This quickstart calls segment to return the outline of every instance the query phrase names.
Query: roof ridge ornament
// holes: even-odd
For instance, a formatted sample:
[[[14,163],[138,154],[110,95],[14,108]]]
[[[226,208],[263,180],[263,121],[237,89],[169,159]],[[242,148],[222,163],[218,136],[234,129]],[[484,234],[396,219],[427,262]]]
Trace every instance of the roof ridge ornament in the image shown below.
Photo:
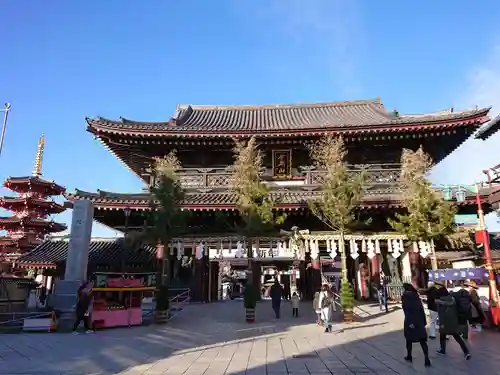
[[[45,143],[45,138],[43,132],[42,134],[38,141],[37,146],[37,151],[35,157],[33,170],[32,175],[35,177],[40,177],[42,174],[43,155],[44,151]]]

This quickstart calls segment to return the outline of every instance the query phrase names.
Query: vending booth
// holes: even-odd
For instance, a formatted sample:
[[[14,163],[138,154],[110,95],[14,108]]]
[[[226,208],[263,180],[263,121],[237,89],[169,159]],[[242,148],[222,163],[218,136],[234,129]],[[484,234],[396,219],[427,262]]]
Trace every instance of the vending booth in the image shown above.
[[[156,282],[154,273],[126,273],[122,274],[110,273],[95,273],[93,276],[94,287],[92,289],[92,307],[90,317],[92,327],[96,329],[142,325],[143,319],[143,314],[142,303],[143,299],[152,297],[156,288],[154,286]]]

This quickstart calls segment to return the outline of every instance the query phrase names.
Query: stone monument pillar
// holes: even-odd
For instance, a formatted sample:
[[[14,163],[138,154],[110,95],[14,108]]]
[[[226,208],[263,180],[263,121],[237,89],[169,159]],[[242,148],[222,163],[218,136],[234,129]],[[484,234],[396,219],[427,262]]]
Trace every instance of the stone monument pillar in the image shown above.
[[[78,200],[74,202],[68,254],[66,264],[64,281],[76,281],[81,282],[87,278],[88,253],[90,244],[92,228],[93,214],[93,206],[91,202],[87,200]]]
[[[87,275],[88,255],[91,237],[93,217],[93,207],[92,202],[85,200],[78,200],[74,202],[71,228],[67,260],[66,259],[65,275],[64,279],[56,281],[54,288],[53,301],[52,305],[54,309],[61,311],[61,317],[59,320],[59,326],[62,330],[71,328],[74,319],[73,312],[77,299],[77,291],[82,282],[87,279]]]

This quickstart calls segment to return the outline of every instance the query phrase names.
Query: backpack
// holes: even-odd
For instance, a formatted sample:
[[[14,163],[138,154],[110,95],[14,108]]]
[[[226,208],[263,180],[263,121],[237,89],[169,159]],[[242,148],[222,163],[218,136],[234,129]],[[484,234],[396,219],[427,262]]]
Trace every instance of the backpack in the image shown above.
[[[463,289],[461,289],[461,290],[454,293],[453,296],[455,300],[457,308],[458,313],[463,315],[468,316],[471,314],[472,299],[471,296],[469,292]]]
[[[324,292],[324,296],[321,301],[321,308],[326,308],[331,305],[332,301],[330,295],[328,293]]]
[[[455,334],[459,332],[459,323],[458,319],[457,306],[455,298],[451,296],[445,296],[436,301],[438,312],[440,328],[440,333],[445,334],[451,335]]]

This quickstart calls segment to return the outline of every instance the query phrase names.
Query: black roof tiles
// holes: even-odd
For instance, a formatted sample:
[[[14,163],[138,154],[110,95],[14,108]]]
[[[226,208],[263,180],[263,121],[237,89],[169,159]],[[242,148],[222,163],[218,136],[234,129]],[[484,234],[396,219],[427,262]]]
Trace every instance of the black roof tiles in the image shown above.
[[[126,264],[141,264],[148,263],[154,260],[156,251],[153,247],[146,245],[140,250],[134,250],[126,247],[124,243],[124,239],[120,238],[118,239],[92,239],[89,248],[89,265],[103,265],[107,266],[118,265],[122,262],[122,255],[125,251],[125,260]],[[16,262],[20,266],[34,265],[51,267],[65,263],[68,255],[69,241],[65,239],[63,240],[47,240],[25,255],[21,256]]]
[[[332,129],[355,129],[398,126],[403,125],[411,126],[421,124],[455,122],[465,121],[469,125],[474,125],[478,126],[488,120],[483,118],[489,112],[489,108],[478,109],[458,112],[449,111],[422,115],[394,115],[386,109],[379,99],[365,100],[319,103],[282,105],[240,106],[207,106],[185,105],[179,106],[174,116],[168,122],[137,122],[122,118],[118,121],[109,120],[101,117],[93,118],[87,118],[88,128],[90,132],[133,133],[152,135],[172,135],[185,136],[195,133],[217,136],[231,136],[236,133],[255,134],[262,132],[275,133],[305,131],[322,131]]]

